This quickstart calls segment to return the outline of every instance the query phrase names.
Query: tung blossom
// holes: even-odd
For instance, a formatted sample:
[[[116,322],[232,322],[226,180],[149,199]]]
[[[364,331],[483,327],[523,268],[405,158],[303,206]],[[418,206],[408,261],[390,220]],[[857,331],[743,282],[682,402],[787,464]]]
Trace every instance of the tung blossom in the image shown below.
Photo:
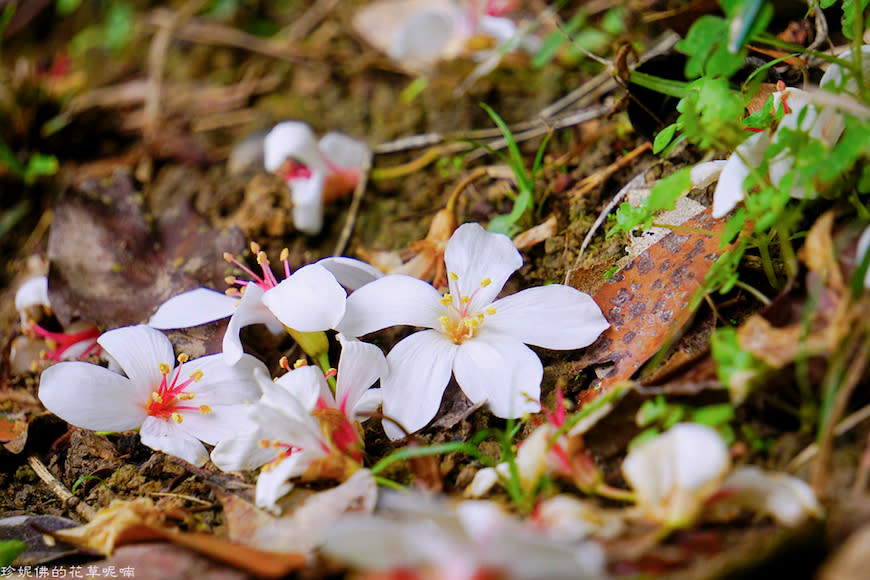
[[[353,191],[361,177],[361,173],[372,153],[366,144],[339,132],[329,132],[318,141],[308,124],[298,121],[287,121],[277,125],[266,135],[264,143],[264,166],[267,171],[276,172],[284,179],[291,190],[293,205],[293,219],[295,227],[306,234],[314,235],[320,232],[323,224],[323,204],[342,195]]]
[[[47,409],[73,425],[97,431],[122,431],[139,428],[142,443],[200,466],[207,460],[208,454],[202,443],[215,444],[245,427],[244,404],[258,400],[261,391],[253,378],[253,371],[265,372],[264,364],[245,354],[236,366],[228,366],[220,355],[212,355],[190,360],[184,355],[175,358],[171,343],[161,332],[149,327],[140,325],[107,331],[98,340],[100,345],[118,364],[126,376],[96,365],[82,362],[62,362],[46,369],[41,375],[39,397]]]
[[[338,370],[335,397],[331,391],[323,374],[317,367],[301,366],[273,381],[264,373],[256,374],[264,394],[262,399],[247,411],[256,428],[220,442],[212,452],[212,460],[221,470],[230,471],[264,468],[257,480],[256,501],[258,507],[278,511],[276,502],[293,487],[289,480],[307,474],[314,464],[334,457],[335,461],[323,471],[327,475],[347,476],[362,463],[363,444],[357,424],[377,409],[381,401],[379,389],[369,389],[386,371],[386,362],[382,353],[376,346],[338,336],[343,349]]]
[[[443,392],[452,374],[467,397],[474,402],[487,401],[492,412],[499,417],[516,417],[539,410],[540,383],[544,372],[539,358],[525,343],[547,348],[569,350],[589,346],[609,325],[591,297],[570,287],[557,284],[527,289],[499,300],[495,299],[510,275],[522,265],[522,257],[506,235],[487,233],[479,224],[469,223],[459,227],[448,242],[444,255],[450,291],[442,295],[432,286],[418,279],[402,275],[388,275],[363,286],[348,296],[346,315],[337,329],[349,336],[359,336],[394,325],[413,325],[427,328],[400,341],[387,356],[388,374],[382,379],[383,411],[413,433],[425,426],[438,410]],[[384,430],[394,440],[404,433],[391,422],[384,420]]]
[[[285,328],[302,333],[323,331],[334,327],[344,315],[346,293],[330,271],[318,264],[309,264],[291,273],[286,249],[281,252],[284,279],[279,281],[273,272],[267,255],[253,242],[251,248],[263,273],[258,275],[230,254],[225,254],[225,259],[243,270],[251,279],[247,280],[229,276],[227,282],[239,287],[224,294],[207,288],[200,288],[179,294],[162,304],[150,319],[147,325],[160,329],[171,329],[191,327],[230,317],[223,341],[224,356],[231,365],[240,359],[244,353],[239,334],[242,327],[259,323],[265,324],[274,334]]]

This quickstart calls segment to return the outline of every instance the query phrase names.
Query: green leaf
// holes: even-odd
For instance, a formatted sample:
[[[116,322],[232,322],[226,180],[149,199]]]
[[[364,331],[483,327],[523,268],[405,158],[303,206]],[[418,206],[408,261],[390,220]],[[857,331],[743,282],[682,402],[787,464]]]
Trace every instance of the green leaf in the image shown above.
[[[27,550],[27,544],[17,539],[13,539],[9,540],[4,540],[0,541],[0,566],[5,567],[11,565],[18,556]]]
[[[730,403],[720,403],[722,404],[709,405],[693,410],[691,417],[692,422],[704,424],[712,427],[716,427],[725,424],[735,419],[734,408]]]
[[[660,131],[655,137],[653,145],[653,153],[657,154],[663,150],[671,141],[676,133],[677,127],[676,123],[672,123]]]
[[[82,0],[57,0],[56,5],[56,10],[59,16],[66,16],[78,9],[82,2]]]

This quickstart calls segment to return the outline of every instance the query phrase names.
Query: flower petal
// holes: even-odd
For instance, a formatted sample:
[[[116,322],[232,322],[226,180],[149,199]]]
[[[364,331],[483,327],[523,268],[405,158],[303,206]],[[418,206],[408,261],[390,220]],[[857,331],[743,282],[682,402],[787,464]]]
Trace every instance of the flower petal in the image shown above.
[[[771,516],[780,524],[793,527],[798,525],[810,516],[821,517],[824,511],[810,486],[802,480],[782,472],[766,472],[753,464],[736,468],[722,483],[722,488],[725,492],[722,499],[712,504],[714,510],[721,504],[749,508],[757,513]]]
[[[370,415],[374,414],[383,401],[381,388],[371,388],[364,392],[356,404],[353,411],[354,419],[364,422],[368,419]]]
[[[185,390],[195,395],[191,405],[207,404],[211,406],[220,405],[231,405],[254,402],[261,396],[260,388],[253,375],[255,368],[264,373],[268,372],[264,364],[250,355],[243,355],[235,365],[228,364],[225,357],[219,354],[214,354],[191,360],[183,365],[180,378],[185,378],[201,371],[201,378]]]
[[[146,398],[156,386],[160,384],[162,377],[159,366],[162,363],[174,369],[175,359],[172,345],[167,337],[159,331],[145,325],[139,325],[118,328],[104,333],[96,340],[101,346],[120,366],[129,378],[140,402],[144,404]]]
[[[334,328],[345,315],[346,292],[327,269],[317,264],[310,264],[298,270],[274,288],[267,291],[263,297],[263,304],[286,326],[302,332],[314,332]]]
[[[469,399],[475,403],[486,400],[492,413],[499,417],[518,417],[527,412],[539,412],[540,385],[543,373],[542,365],[537,355],[519,341],[511,337],[487,332],[483,329],[477,336],[459,345],[454,365],[454,373],[458,384]]]
[[[529,288],[496,301],[491,306],[496,309],[495,314],[487,316],[483,325],[485,329],[511,336],[525,343],[550,349],[567,350],[585,347],[594,342],[609,324],[592,297],[571,287],[559,284]]]
[[[350,291],[354,291],[366,284],[384,276],[382,271],[364,261],[345,257],[328,257],[315,262],[327,269],[343,287]]]
[[[256,469],[274,458],[275,450],[261,446],[260,442],[264,439],[271,439],[268,435],[267,431],[261,424],[253,431],[246,434],[237,434],[233,437],[223,439],[217,443],[211,454],[211,460],[218,468],[224,471],[235,471]],[[261,413],[261,407],[249,409],[249,414],[254,415]],[[277,417],[280,422],[286,422],[286,418]],[[274,410],[272,412],[276,414],[279,412]]]
[[[30,307],[39,306],[49,306],[48,291],[48,280],[47,276],[36,276],[26,280],[19,288],[16,292],[14,301],[16,310],[20,313],[22,320],[25,318],[23,311]]]
[[[319,141],[318,146],[321,152],[331,163],[340,168],[360,168],[368,158],[371,153],[370,148],[363,142],[340,132],[331,131],[325,134]]]
[[[427,424],[435,415],[438,410],[444,390],[449,382],[457,347],[437,331],[427,330],[413,334],[399,342],[387,356],[388,370],[387,376],[382,378],[383,413],[398,421],[411,433],[416,432]],[[386,433],[392,440],[405,436],[402,430],[388,420],[383,420],[383,426]]]
[[[56,364],[43,371],[40,381],[39,398],[47,409],[62,419],[76,426],[97,431],[123,431],[139,427],[147,416],[144,407],[147,395],[137,393],[131,380],[97,365],[81,362],[65,362]]]
[[[476,223],[466,223],[457,228],[448,242],[445,251],[445,262],[449,277],[450,292],[457,300],[459,296],[471,297],[470,310],[475,311],[481,310],[493,301],[513,272],[520,268],[523,262],[521,254],[506,235],[489,233]],[[485,286],[480,283],[488,279]]]
[[[212,406],[209,412],[205,413],[193,410],[187,411],[182,413],[181,431],[203,442],[214,445],[223,440],[228,439],[240,432],[249,432],[256,428],[256,424],[246,417],[246,406],[242,404],[236,405],[218,405]],[[195,399],[193,407],[197,404]]]
[[[333,396],[321,370],[314,366],[304,366],[291,371],[274,381],[286,394],[294,399],[299,407],[290,408],[292,404],[284,396],[277,392],[267,392],[266,404],[283,410],[290,415],[305,417],[316,408],[318,400],[324,397],[328,400],[334,400]]]
[[[402,275],[388,275],[363,286],[348,296],[346,313],[336,329],[347,336],[358,337],[390,326],[401,325],[423,326],[430,328],[440,328],[439,317],[444,314],[445,308],[440,302],[441,296],[434,287],[418,279]]]
[[[198,467],[203,466],[208,459],[208,453],[202,443],[196,438],[186,433],[179,424],[172,420],[159,419],[149,416],[144,422],[140,431],[140,439],[143,444],[152,448],[180,458]]]
[[[748,161],[754,167],[758,166],[763,158],[764,153],[770,144],[770,135],[766,132],[760,132],[751,136],[738,146],[735,151],[728,159],[720,175],[714,194],[712,216],[717,218],[722,217],[736,207],[744,197],[744,183],[751,170],[744,160]]]
[[[313,130],[305,123],[298,121],[288,121],[277,124],[266,136],[264,140],[264,166],[267,171],[274,172],[282,166],[288,157],[301,162],[313,170],[326,170]]]
[[[246,326],[260,323],[267,324],[276,320],[274,314],[263,304],[264,290],[253,284],[246,286],[236,309],[229,321],[223,337],[222,347],[224,356],[228,364],[234,364],[240,360],[244,352],[239,334],[241,329]]]
[[[174,329],[194,327],[230,316],[235,312],[238,300],[217,291],[205,288],[199,288],[174,296],[163,303],[148,321],[148,326],[159,329]]]
[[[348,339],[339,333],[338,339],[342,346],[342,350],[339,362],[335,398],[338,408],[351,420],[356,419],[357,405],[363,395],[374,383],[387,374],[387,364],[384,355],[377,346],[352,339]]]
[[[323,190],[325,185],[326,175],[325,171],[313,171],[309,177],[291,179],[288,183],[291,189],[293,205],[292,213],[294,227],[305,234],[316,235],[321,231],[323,223]]]

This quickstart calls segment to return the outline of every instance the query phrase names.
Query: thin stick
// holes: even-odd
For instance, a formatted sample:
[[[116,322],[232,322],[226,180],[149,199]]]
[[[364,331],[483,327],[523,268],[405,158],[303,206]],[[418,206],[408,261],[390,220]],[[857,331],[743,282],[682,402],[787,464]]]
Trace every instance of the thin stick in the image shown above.
[[[369,173],[371,169],[371,154],[369,154],[363,164],[359,181],[354,191],[352,200],[348,210],[348,213],[337,243],[333,251],[333,256],[341,256],[346,249],[351,236],[353,232],[367,185]]]
[[[73,507],[80,516],[87,521],[91,521],[96,515],[95,510],[79,498],[73,495],[48,469],[37,457],[32,455],[27,458],[28,463],[36,474],[63,503],[66,506]]]

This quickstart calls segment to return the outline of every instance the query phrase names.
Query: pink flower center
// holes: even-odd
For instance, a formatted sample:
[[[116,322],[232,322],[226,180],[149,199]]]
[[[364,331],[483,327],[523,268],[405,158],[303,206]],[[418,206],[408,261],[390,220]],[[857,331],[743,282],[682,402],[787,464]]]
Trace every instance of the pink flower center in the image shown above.
[[[93,326],[81,331],[69,333],[49,331],[33,322],[28,329],[32,333],[45,340],[49,350],[41,354],[41,357],[55,362],[59,361],[68,350],[78,345],[86,348],[77,358],[82,358],[92,353],[98,353],[102,350],[97,341],[101,333],[97,326]]]
[[[491,278],[485,278],[479,282],[480,288],[475,289],[469,296],[462,296],[458,290],[456,297],[449,293],[443,295],[440,301],[447,309],[447,313],[439,318],[443,332],[453,343],[458,345],[475,336],[484,320],[486,315],[493,315],[496,311],[495,307],[489,306],[480,311],[472,311],[471,302],[481,288],[488,286],[491,282]],[[451,280],[458,281],[458,275],[451,271],[448,275]]]
[[[232,287],[225,292],[232,296],[239,296],[242,290],[251,283],[266,291],[277,286],[280,282],[276,277],[271,268],[270,262],[266,254],[256,242],[251,242],[250,249],[256,257],[262,273],[261,275],[256,273],[238,260],[234,255],[228,252],[224,253],[224,259],[242,270],[251,280],[245,280],[232,276],[225,278],[226,283]],[[281,251],[280,258],[283,266],[284,278],[289,277],[291,273],[289,262],[289,250],[285,248]]]
[[[204,414],[211,412],[211,407],[205,404],[197,406],[182,404],[194,398],[194,393],[186,392],[185,389],[202,378],[203,374],[202,370],[196,370],[185,381],[179,381],[183,365],[188,359],[187,354],[180,354],[178,358],[179,366],[173,370],[166,363],[160,363],[159,367],[162,375],[161,383],[152,393],[146,405],[146,411],[149,416],[165,420],[170,419],[180,424],[183,419],[182,411],[197,411]]]

